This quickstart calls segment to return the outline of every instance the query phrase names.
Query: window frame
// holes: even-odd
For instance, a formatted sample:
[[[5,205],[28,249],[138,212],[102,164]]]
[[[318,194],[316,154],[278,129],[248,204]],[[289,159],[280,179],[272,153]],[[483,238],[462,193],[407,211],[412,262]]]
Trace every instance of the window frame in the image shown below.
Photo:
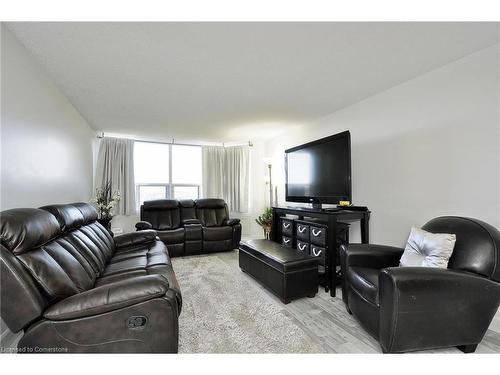
[[[151,143],[164,144],[168,146],[169,160],[169,183],[135,183],[136,195],[136,203],[138,211],[143,203],[140,200],[140,187],[145,186],[165,187],[165,199],[176,199],[174,196],[174,191],[175,187],[197,187],[197,198],[193,198],[198,200],[201,196],[202,188],[202,183],[198,184],[178,183],[172,183],[173,165],[173,146],[180,145],[178,146],[200,147],[202,146],[194,145],[176,144],[156,142],[134,141],[140,143]]]

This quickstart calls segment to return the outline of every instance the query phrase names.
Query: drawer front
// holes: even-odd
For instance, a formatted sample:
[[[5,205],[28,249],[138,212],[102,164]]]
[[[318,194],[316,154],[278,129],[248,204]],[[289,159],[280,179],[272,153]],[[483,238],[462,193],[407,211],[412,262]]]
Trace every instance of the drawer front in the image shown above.
[[[288,219],[281,219],[281,224],[282,234],[286,236],[290,236],[291,237],[293,233],[293,221]]]
[[[325,248],[312,244],[310,246],[310,255],[317,257],[325,257]]]
[[[319,258],[319,264],[324,266],[325,262],[325,248],[312,244],[310,246],[310,255],[314,256]]]
[[[307,254],[309,254],[309,243],[298,240],[297,239],[297,244],[296,249]]]
[[[282,237],[282,245],[286,247],[292,248],[293,242],[291,237],[283,236]]]
[[[297,238],[307,242],[309,241],[309,237],[310,229],[309,225],[301,224],[302,223],[297,223],[296,226],[296,234]]]
[[[324,227],[318,227],[310,225],[310,242],[316,245],[324,247],[326,246],[326,230],[328,230]]]

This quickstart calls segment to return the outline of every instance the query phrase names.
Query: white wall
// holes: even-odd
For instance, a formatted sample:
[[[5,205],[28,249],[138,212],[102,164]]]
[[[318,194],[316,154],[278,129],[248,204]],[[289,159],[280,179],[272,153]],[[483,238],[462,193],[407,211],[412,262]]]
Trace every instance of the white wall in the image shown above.
[[[87,123],[24,48],[3,24],[1,30],[1,74],[2,78],[1,87],[1,197],[0,206],[1,210],[17,207],[36,207],[46,204],[88,201],[91,195],[92,181],[92,148],[91,141],[93,135]]]
[[[2,24],[1,29],[1,138],[0,211],[16,207],[37,207],[47,204],[86,201],[90,198],[92,182],[92,156],[91,139],[93,135],[87,123],[35,62],[24,48]],[[0,340],[3,347],[15,345],[20,336],[12,334],[1,320],[1,333]]]
[[[457,215],[475,217],[500,228],[500,136],[499,113],[499,49],[498,45],[473,54],[339,111],[267,144],[267,152],[275,156],[275,180],[284,187],[283,149],[345,130],[351,130],[353,185],[353,204],[368,206],[372,211],[371,226],[371,242],[401,246],[405,243],[411,226],[420,226],[433,217],[440,215]],[[353,241],[359,241],[359,229],[353,225]]]

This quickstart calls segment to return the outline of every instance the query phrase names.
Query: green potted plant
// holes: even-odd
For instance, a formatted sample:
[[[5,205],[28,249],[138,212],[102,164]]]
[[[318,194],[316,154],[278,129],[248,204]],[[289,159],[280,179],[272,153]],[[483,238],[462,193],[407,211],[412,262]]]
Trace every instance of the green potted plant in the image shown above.
[[[272,227],[272,220],[273,212],[271,208],[266,208],[263,214],[258,217],[258,218],[254,220],[262,227],[264,231],[264,235],[266,239],[270,239],[270,235]]]
[[[99,216],[98,221],[102,225],[109,230],[111,229],[111,222],[113,215],[112,211],[120,199],[120,195],[119,191],[111,191],[111,183],[112,182],[108,181],[103,188],[97,188],[95,197],[90,200],[96,205]]]

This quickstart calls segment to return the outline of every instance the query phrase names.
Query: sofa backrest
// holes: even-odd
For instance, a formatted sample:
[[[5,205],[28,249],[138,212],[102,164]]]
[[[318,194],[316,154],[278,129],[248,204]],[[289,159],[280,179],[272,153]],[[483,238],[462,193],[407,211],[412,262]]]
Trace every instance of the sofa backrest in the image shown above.
[[[426,223],[421,229],[434,233],[450,233],[456,235],[456,243],[451,257],[448,263],[448,268],[458,270],[472,272],[494,280],[500,283],[500,232],[492,226],[486,223],[476,219],[460,217],[447,216],[433,219]]]
[[[188,200],[173,200],[165,199],[145,201],[141,207],[141,220],[151,223],[153,229],[160,230],[167,230],[179,228],[184,220],[191,219],[197,219],[206,227],[222,226],[229,217],[228,209],[227,205],[223,199],[205,198],[206,199]]]
[[[141,220],[151,223],[154,230],[167,230],[179,228],[181,224],[179,201],[177,200],[161,199],[157,200],[145,201],[141,207]]]
[[[1,227],[1,235],[2,287],[1,292],[2,304],[1,315],[11,330],[16,331],[24,327],[40,315],[45,307],[60,300],[93,287],[96,279],[102,272],[114,252],[114,242],[109,232],[96,221],[97,213],[93,207],[85,203],[46,206],[39,209],[12,209],[0,213]],[[13,306],[12,300],[19,302]],[[4,283],[9,286],[4,289]]]
[[[204,199],[197,199],[195,202],[196,216],[198,220],[202,223],[202,225],[207,227],[222,226],[226,221],[229,217],[228,209],[227,205],[223,199],[206,198]]]
[[[179,201],[181,212],[181,221],[186,220],[193,219],[197,219],[196,214],[195,203],[193,200],[189,199],[190,200],[181,200]]]

